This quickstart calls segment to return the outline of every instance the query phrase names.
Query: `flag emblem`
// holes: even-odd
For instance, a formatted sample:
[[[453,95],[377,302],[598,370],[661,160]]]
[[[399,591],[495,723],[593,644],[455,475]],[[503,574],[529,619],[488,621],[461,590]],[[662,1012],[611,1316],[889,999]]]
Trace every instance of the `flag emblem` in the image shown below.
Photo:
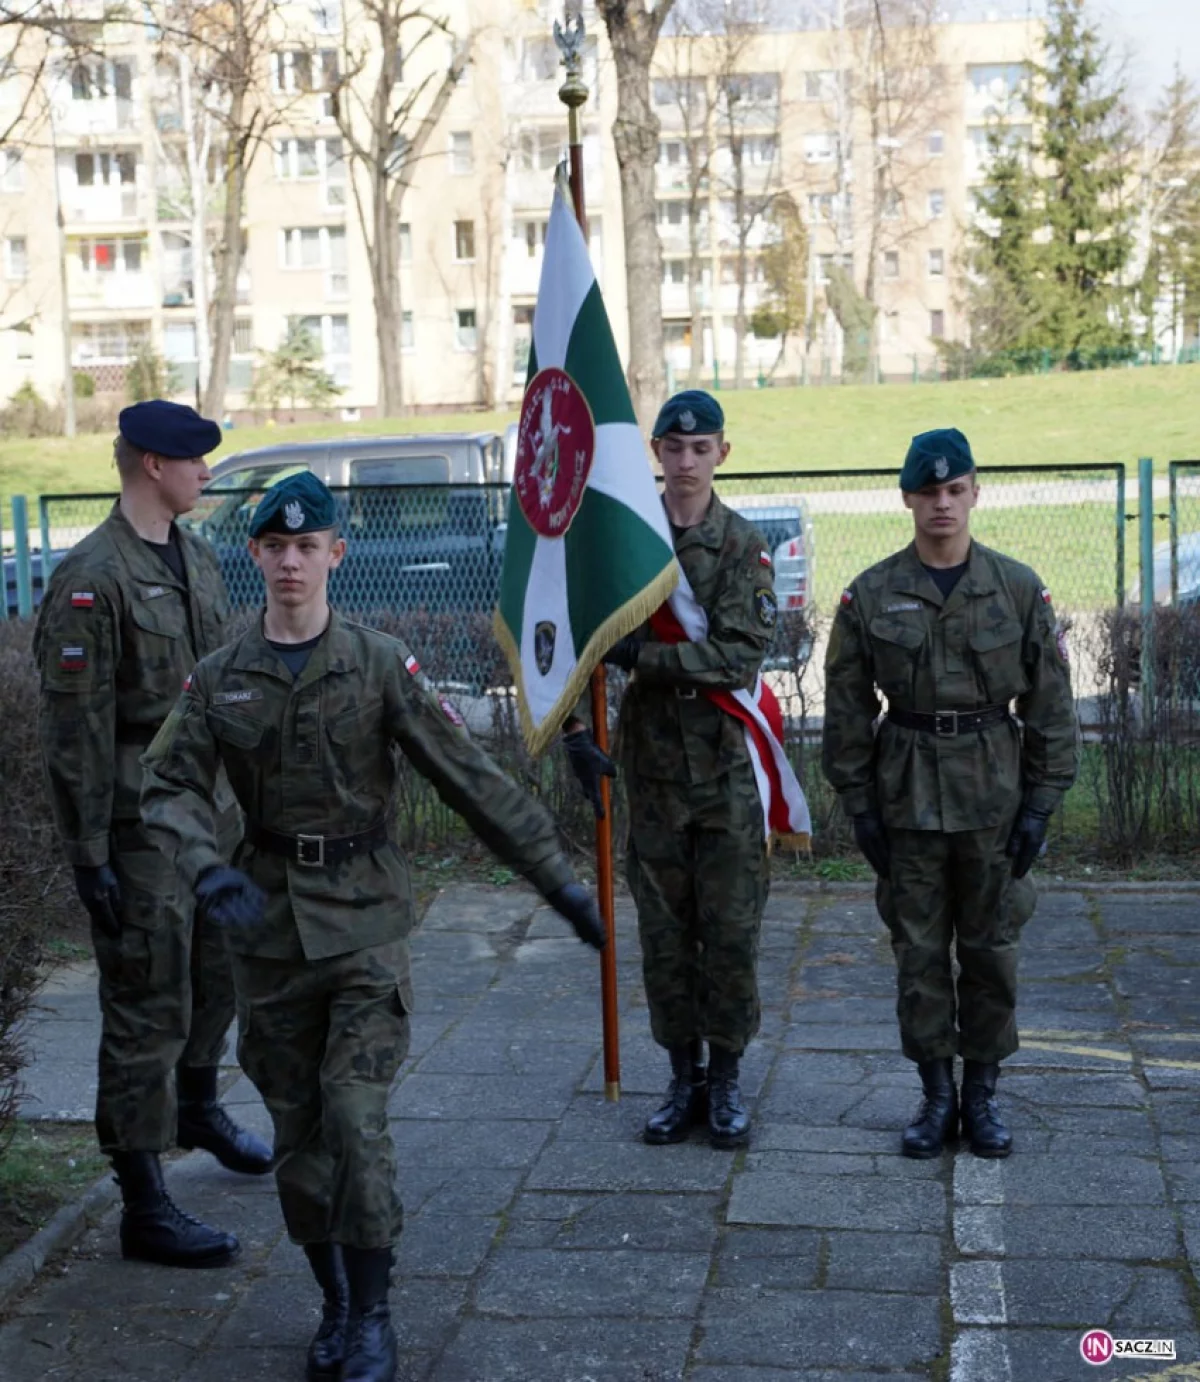
[[[88,663],[86,650],[83,646],[75,645],[62,645],[60,659],[60,670],[71,671],[79,671],[86,670]]]
[[[850,606],[853,602],[854,596],[852,591],[848,588],[843,590],[840,599],[840,604],[845,607]]]
[[[772,563],[771,557],[767,551],[764,549],[759,551],[759,562],[761,566],[770,567]]]
[[[71,599],[71,604],[73,608],[90,609],[94,607],[94,592],[88,591],[78,591],[72,592]]]
[[[414,655],[410,654],[405,658],[404,666],[411,676],[417,676],[420,671],[420,665]]]
[[[537,533],[544,537],[563,536],[579,507],[591,468],[595,446],[595,429],[588,404],[570,375],[558,367],[547,367],[534,376],[526,391],[519,427],[513,483],[525,517]]]
[[[557,629],[554,623],[545,620],[538,623],[535,630],[534,649],[536,667],[543,677],[548,675],[552,667]]]
[[[1042,588],[1040,592],[1040,597],[1043,603],[1049,605],[1051,602],[1052,597],[1049,588]]]

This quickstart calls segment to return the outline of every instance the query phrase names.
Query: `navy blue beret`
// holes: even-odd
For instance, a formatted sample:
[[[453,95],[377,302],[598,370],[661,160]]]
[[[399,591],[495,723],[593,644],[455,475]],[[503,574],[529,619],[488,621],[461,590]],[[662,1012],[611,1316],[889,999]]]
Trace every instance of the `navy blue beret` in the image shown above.
[[[119,413],[119,432],[133,446],[168,459],[190,459],[208,454],[222,443],[222,430],[216,422],[204,418],[189,406],[158,399],[135,403]]]
[[[266,533],[293,535],[333,528],[337,522],[335,499],[325,484],[308,470],[285,477],[266,490],[255,511],[249,529],[249,536],[255,539]]]
[[[697,389],[688,389],[675,394],[662,406],[651,434],[653,438],[660,438],[671,432],[689,435],[706,435],[723,431],[725,423],[723,411],[718,401],[708,392]]]
[[[968,440],[962,432],[954,428],[928,430],[913,437],[899,479],[900,490],[913,493],[928,485],[941,484],[975,470],[975,463]]]

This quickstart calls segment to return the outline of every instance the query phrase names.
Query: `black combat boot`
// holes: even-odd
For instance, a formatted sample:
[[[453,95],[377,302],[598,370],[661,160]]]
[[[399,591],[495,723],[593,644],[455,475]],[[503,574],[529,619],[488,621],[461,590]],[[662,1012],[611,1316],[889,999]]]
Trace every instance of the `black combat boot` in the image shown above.
[[[120,1240],[123,1257],[171,1266],[192,1267],[211,1267],[224,1265],[236,1256],[240,1244],[235,1236],[213,1228],[178,1208],[166,1190],[158,1154],[151,1152],[113,1152],[111,1158],[122,1193],[124,1207],[120,1227]]]
[[[1012,1150],[1012,1135],[1002,1121],[995,1093],[1000,1068],[998,1063],[987,1063],[965,1060],[964,1065],[961,1118],[963,1134],[969,1139],[971,1151],[977,1156],[989,1158],[1006,1158]]]
[[[340,1374],[340,1382],[394,1382],[397,1365],[397,1342],[390,1318],[388,1296],[392,1254],[392,1248],[363,1249],[345,1246],[341,1249],[350,1293],[350,1324],[346,1355]]]
[[[676,1143],[686,1139],[692,1126],[704,1121],[707,1111],[707,1072],[703,1062],[703,1042],[696,1040],[688,1046],[669,1048],[673,1076],[661,1107],[652,1114],[644,1126],[643,1136],[645,1141],[652,1144]]]
[[[713,1045],[710,1052],[709,1075],[709,1128],[711,1145],[720,1148],[733,1148],[746,1143],[750,1130],[750,1118],[738,1084],[739,1057],[725,1049]]]
[[[324,1295],[321,1323],[309,1346],[306,1367],[308,1382],[320,1382],[324,1379],[337,1379],[346,1356],[349,1312],[350,1308],[349,1290],[340,1246],[332,1243],[304,1244],[304,1250],[313,1274]]]
[[[265,1142],[254,1134],[238,1127],[217,1100],[217,1067],[192,1068],[178,1067],[177,1072],[178,1107],[177,1145],[184,1150],[199,1148],[210,1153],[228,1170],[250,1175],[263,1175],[272,1168],[272,1152]]]
[[[903,1132],[902,1149],[905,1156],[920,1159],[929,1159],[939,1155],[945,1143],[957,1135],[959,1115],[959,1104],[953,1076],[953,1059],[948,1057],[921,1062],[918,1067],[925,1096],[912,1123]]]

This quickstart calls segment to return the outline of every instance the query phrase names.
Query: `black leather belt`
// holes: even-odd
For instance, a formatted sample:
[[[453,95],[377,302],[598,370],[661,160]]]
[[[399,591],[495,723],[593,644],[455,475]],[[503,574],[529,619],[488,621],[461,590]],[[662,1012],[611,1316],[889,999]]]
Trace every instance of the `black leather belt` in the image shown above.
[[[388,841],[387,825],[382,822],[359,834],[335,837],[313,834],[289,834],[272,830],[248,820],[244,837],[256,849],[282,856],[303,867],[320,868],[334,866],[350,858],[384,846]]]
[[[940,737],[950,737],[979,730],[1001,722],[1009,718],[1009,709],[1007,705],[996,705],[973,711],[962,711],[950,710],[930,712],[920,712],[898,709],[889,709],[886,718],[901,727],[932,733]]]

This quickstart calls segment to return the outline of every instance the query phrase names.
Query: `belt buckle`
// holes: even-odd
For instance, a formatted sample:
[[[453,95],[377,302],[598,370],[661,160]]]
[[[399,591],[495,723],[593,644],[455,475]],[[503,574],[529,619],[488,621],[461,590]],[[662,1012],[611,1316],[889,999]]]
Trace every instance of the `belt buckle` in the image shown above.
[[[934,725],[935,735],[939,737],[955,737],[958,733],[958,712],[954,710],[934,711]]]
[[[319,868],[325,866],[325,837],[321,835],[311,835],[297,834],[296,839],[296,863],[301,866]]]
[[[675,686],[674,693],[676,698],[682,700],[692,700],[697,698],[697,690],[693,687],[687,687]]]

